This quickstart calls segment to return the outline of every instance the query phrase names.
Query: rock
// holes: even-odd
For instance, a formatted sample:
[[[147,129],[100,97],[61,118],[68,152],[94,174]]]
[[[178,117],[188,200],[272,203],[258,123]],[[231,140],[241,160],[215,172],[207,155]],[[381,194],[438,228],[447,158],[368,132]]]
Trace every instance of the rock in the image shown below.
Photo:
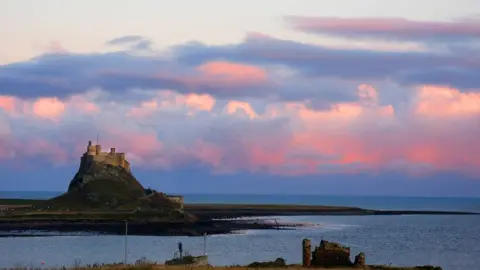
[[[166,196],[160,193],[150,190],[146,190],[133,175],[131,171],[119,166],[94,161],[89,163],[82,162],[77,172],[71,181],[67,192],[57,197],[47,201],[48,207],[55,209],[74,209],[83,210],[94,209],[135,211],[136,212],[149,211],[153,210],[162,215],[184,216],[184,214],[179,210],[180,206],[172,201]]]
[[[122,167],[98,162],[93,162],[88,164],[81,164],[77,172],[74,177],[69,184],[68,191],[72,191],[78,189],[82,189],[90,183],[98,180],[107,181],[113,181],[107,185],[109,185],[109,189],[114,188],[110,185],[116,185],[116,188],[127,187],[130,191],[130,192],[136,196],[142,196],[145,194],[145,190],[143,187],[133,175],[130,171],[128,171]]]
[[[319,246],[315,248],[312,253],[312,257],[311,266],[322,267],[349,267],[353,265],[350,259],[350,248],[346,247],[334,242],[329,242],[325,240],[322,240]]]
[[[362,252],[355,256],[354,265],[355,268],[364,268],[366,267],[366,263],[365,254]]]
[[[145,192],[142,186],[131,173],[122,167],[97,162],[93,162],[87,166],[80,166],[79,170],[71,181],[67,192],[53,199],[48,202],[52,207],[57,208],[82,209],[114,209],[120,205],[134,201],[144,196]]]

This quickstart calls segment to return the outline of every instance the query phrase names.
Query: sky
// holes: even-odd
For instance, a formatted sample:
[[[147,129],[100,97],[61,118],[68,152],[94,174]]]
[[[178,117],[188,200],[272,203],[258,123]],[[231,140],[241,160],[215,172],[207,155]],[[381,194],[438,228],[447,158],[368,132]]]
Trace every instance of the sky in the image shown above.
[[[103,149],[116,148],[118,152],[125,152],[134,174],[143,185],[167,192],[184,193],[308,194],[398,196],[480,196],[480,12],[480,0],[445,1],[375,0],[284,0],[122,1],[5,0],[0,2],[0,166],[0,190],[64,191],[76,172],[89,140],[96,141],[97,134]]]

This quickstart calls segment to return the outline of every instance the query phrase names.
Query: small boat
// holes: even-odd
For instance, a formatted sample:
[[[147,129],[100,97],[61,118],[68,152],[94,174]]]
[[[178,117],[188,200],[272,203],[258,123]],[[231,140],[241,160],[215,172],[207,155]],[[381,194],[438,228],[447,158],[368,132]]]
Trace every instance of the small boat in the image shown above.
[[[193,256],[189,253],[187,251],[183,251],[182,243],[180,241],[178,244],[178,251],[174,253],[173,259],[165,261],[165,265],[193,265],[197,266],[204,265],[208,265],[208,257],[205,253],[205,255],[197,256]]]

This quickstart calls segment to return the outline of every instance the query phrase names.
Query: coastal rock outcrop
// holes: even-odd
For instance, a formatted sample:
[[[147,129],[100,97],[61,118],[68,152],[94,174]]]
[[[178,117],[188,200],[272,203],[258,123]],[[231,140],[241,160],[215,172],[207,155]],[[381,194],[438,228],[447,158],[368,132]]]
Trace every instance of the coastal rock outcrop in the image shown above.
[[[175,212],[183,213],[181,203],[177,200],[170,199],[168,195],[144,188],[131,172],[130,164],[126,159],[125,153],[119,153],[115,151],[115,148],[111,148],[110,152],[101,152],[101,145],[93,145],[90,141],[87,147],[87,151],[82,155],[78,171],[70,182],[67,192],[57,197],[47,201],[46,207],[51,209],[76,210],[82,210],[95,209],[135,211],[143,210],[148,211],[154,210],[161,213],[172,214]]]
[[[80,167],[77,173],[71,181],[67,193],[53,199],[52,200],[55,204],[64,208],[75,209],[79,208],[83,209],[94,208],[112,209],[124,204],[137,200],[145,195],[145,191],[142,186],[131,173],[122,167],[98,162],[91,162]]]

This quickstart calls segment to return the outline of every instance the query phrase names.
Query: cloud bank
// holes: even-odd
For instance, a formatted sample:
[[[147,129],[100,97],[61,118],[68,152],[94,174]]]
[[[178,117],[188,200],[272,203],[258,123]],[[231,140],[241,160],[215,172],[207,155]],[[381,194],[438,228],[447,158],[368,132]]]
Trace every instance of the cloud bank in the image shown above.
[[[152,48],[145,37],[126,36],[110,40],[106,44],[118,46],[127,45],[127,49],[114,52],[82,54],[63,51],[41,55],[28,61],[0,66],[0,160],[26,167],[33,158],[43,164],[61,166],[76,164],[88,141],[99,135],[102,145],[125,151],[133,167],[160,170],[173,170],[189,167],[205,168],[216,174],[229,174],[244,172],[293,176],[335,174],[375,174],[397,172],[418,176],[445,172],[462,174],[476,177],[480,175],[480,104],[479,58],[460,50],[409,52],[364,50],[355,48],[339,49],[275,38],[265,35],[251,34],[238,44],[210,46],[194,42],[179,45],[148,56],[131,53],[131,48]],[[416,22],[400,19],[349,19],[288,17],[289,21],[300,31],[357,38],[362,37],[396,38],[402,40],[430,40],[437,39],[469,42],[478,35],[477,22]]]

